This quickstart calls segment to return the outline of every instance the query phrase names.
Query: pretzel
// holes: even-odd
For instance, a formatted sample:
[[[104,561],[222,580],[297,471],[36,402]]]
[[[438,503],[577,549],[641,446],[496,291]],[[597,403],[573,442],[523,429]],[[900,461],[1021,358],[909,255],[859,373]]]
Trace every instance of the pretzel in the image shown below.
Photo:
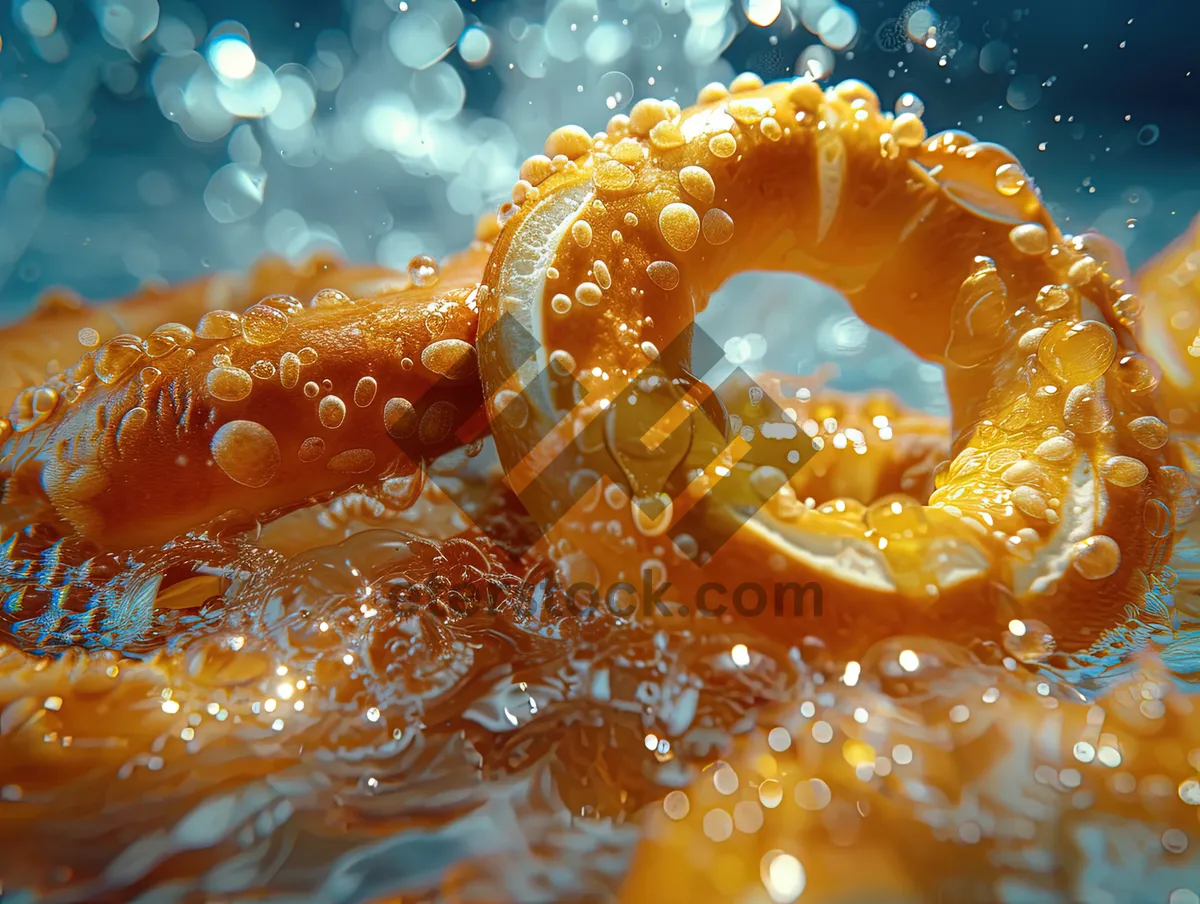
[[[593,775],[561,796],[626,818],[644,801],[643,774],[686,748],[683,729],[663,724],[653,746],[631,688],[685,678],[709,736],[774,698],[735,747],[650,826],[624,888],[629,901],[794,892],[800,877],[818,894],[857,891],[878,900],[925,899],[940,876],[978,884],[957,897],[986,899],[1000,857],[1057,844],[1052,816],[1017,840],[983,826],[978,857],[943,847],[928,819],[938,791],[980,790],[988,819],[1027,795],[1069,822],[1076,805],[1024,760],[1036,749],[1061,785],[1075,765],[1098,809],[1143,819],[1156,840],[1200,802],[1188,705],[1152,667],[1085,701],[1038,683],[1064,651],[1092,679],[1103,675],[1107,654],[1171,637],[1172,543],[1191,520],[1189,380],[1182,369],[1154,367],[1173,350],[1173,315],[1195,304],[1183,285],[1169,307],[1157,264],[1141,274],[1149,301],[1143,314],[1114,247],[1097,237],[1063,238],[1008,152],[956,132],[928,138],[915,116],[887,117],[866,85],[775,84],[747,76],[705,90],[696,109],[644,101],[597,137],[567,126],[525,165],[499,232],[485,220],[471,249],[440,267],[417,260],[411,280],[374,269],[266,270],[214,301],[212,281],[107,309],[73,309],[8,329],[0,343],[54,374],[4,372],[11,410],[2,426],[5,619],[28,618],[37,653],[62,643],[127,650],[69,650],[52,660],[0,647],[0,754],[5,802],[21,797],[6,839],[13,888],[72,887],[63,894],[93,901],[169,882],[178,894],[207,894],[233,854],[288,820],[313,837],[336,829],[344,850],[409,826],[429,831],[431,810],[404,811],[394,795],[413,773],[456,767],[431,751],[470,745],[455,787],[498,773],[514,776],[509,800],[539,815],[548,798],[520,764],[547,739],[588,752]],[[946,367],[952,423],[907,410],[887,396],[848,397],[782,374],[743,375],[710,392],[688,368],[693,314],[730,273],[753,268],[796,269],[840,288],[864,320]],[[480,479],[478,512],[527,506],[543,536],[524,556],[486,527],[459,529],[438,492],[419,492],[423,464],[488,426],[494,435],[508,484]],[[823,584],[828,601],[821,622],[809,611],[763,621],[680,613],[704,581],[763,577]],[[667,612],[627,621],[551,611],[565,597],[544,574],[547,557],[565,577],[619,583],[652,563],[676,585]],[[458,693],[518,652],[544,721],[465,730]],[[766,504],[703,560],[674,527],[702,508],[725,476]],[[652,428],[672,469],[631,468],[621,430],[589,436],[633,390],[649,401],[663,380],[671,389]],[[763,826],[714,851],[706,814],[756,799]],[[60,853],[73,821],[101,812],[108,823],[63,879]],[[1167,786],[1166,803],[1137,805],[1109,774],[1116,756],[1130,781]],[[747,470],[721,444],[743,431],[777,438]],[[502,603],[485,631],[459,613],[464,585]],[[473,868],[523,871],[528,861],[506,848],[477,851]],[[837,832],[867,817],[873,874]],[[601,646],[589,673],[562,677],[576,638]],[[59,373],[71,335],[88,325],[99,345]],[[630,497],[678,484],[692,478],[657,516]],[[593,718],[556,718],[609,700],[598,753]],[[223,822],[199,795],[217,786],[233,795]],[[466,865],[435,880],[450,889],[472,882]],[[229,534],[274,519],[256,543]],[[738,798],[713,779],[718,768],[735,772]],[[396,509],[419,498],[418,521],[398,522]],[[827,791],[839,808],[826,823],[815,806]],[[693,446],[667,457],[683,422]],[[699,527],[728,528],[720,503]],[[172,823],[144,846],[145,820]],[[586,470],[597,476],[582,492],[566,484]],[[902,784],[907,756],[924,785]],[[710,635],[657,631],[656,620]],[[789,474],[790,452],[813,456]]]
[[[529,158],[486,273],[480,324],[481,373],[500,456],[512,481],[558,480],[544,496],[571,502],[569,479],[582,468],[607,474],[606,450],[582,451],[547,479],[547,462],[579,445],[574,434],[625,409],[615,401],[651,371],[685,395],[697,391],[684,351],[663,358],[724,279],[748,269],[791,270],[841,289],[863,321],[893,336],[921,356],[944,364],[953,414],[952,457],[927,505],[890,498],[858,517],[768,507],[748,522],[699,570],[662,535],[639,502],[602,517],[619,519],[619,530],[598,530],[593,516],[549,503],[542,516],[554,550],[601,586],[629,580],[650,566],[678,587],[681,600],[714,575],[768,573],[766,577],[818,582],[839,604],[821,633],[853,632],[862,644],[901,627],[966,639],[983,625],[1025,616],[1047,623],[1063,650],[1087,649],[1139,601],[1170,550],[1181,497],[1193,492],[1174,465],[1150,364],[1131,329],[1137,303],[1082,246],[1059,233],[1021,166],[1006,150],[955,131],[928,138],[917,116],[883,114],[876,95],[862,82],[845,82],[826,92],[808,79],[767,85],[750,75],[702,90],[699,105],[682,112],[670,102],[642,101],[597,137],[567,126],[550,135],[544,156]],[[532,399],[530,417],[505,423],[499,412],[515,392]],[[584,401],[567,416],[563,397],[577,378]],[[511,341],[513,323],[527,326],[539,349]],[[531,390],[542,373],[551,373],[549,389]]]

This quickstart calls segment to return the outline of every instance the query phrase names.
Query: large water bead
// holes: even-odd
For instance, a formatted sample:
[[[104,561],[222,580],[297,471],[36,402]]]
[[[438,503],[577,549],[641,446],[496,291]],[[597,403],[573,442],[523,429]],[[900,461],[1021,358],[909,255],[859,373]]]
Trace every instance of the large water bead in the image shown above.
[[[1076,293],[1070,287],[1063,285],[1047,285],[1042,288],[1036,297],[1035,302],[1039,309],[1047,312],[1057,310],[1071,303]]]
[[[204,314],[199,321],[196,331],[196,336],[203,339],[230,339],[240,334],[242,329],[240,317],[237,313],[226,310],[216,310]]]
[[[700,218],[692,207],[683,203],[675,202],[665,206],[659,215],[659,230],[664,240],[676,251],[685,252],[691,249],[695,244],[699,235],[701,226]]]
[[[225,424],[217,430],[211,441],[210,449],[214,460],[224,473],[237,483],[252,488],[264,486],[276,475],[281,459],[279,446],[272,432],[257,422],[245,420],[236,420]]]
[[[285,312],[272,305],[260,302],[246,310],[242,316],[241,326],[244,339],[252,345],[266,345],[274,342],[281,338],[287,329],[289,321],[288,316]]]
[[[627,166],[616,160],[607,160],[598,165],[593,172],[593,184],[599,189],[605,191],[622,191],[633,186],[635,179],[634,173]]]
[[[1130,353],[1120,357],[1115,366],[1115,374],[1122,384],[1132,393],[1143,393],[1152,391],[1159,385],[1161,378],[1161,370],[1156,362],[1146,356],[1136,353]]]
[[[251,394],[253,387],[253,380],[250,373],[240,368],[225,366],[213,367],[206,377],[206,389],[211,396],[218,400],[228,402],[235,402],[243,400]]]
[[[451,380],[464,379],[475,374],[477,369],[475,348],[470,344],[460,339],[446,339],[432,343],[424,348],[421,353],[422,364],[430,371]]]
[[[318,418],[323,427],[330,429],[335,429],[341,426],[345,418],[347,410],[345,404],[340,397],[333,395],[327,395],[321,399],[318,405]]]
[[[1057,379],[1069,384],[1088,383],[1103,375],[1112,364],[1116,356],[1117,346],[1115,335],[1107,325],[1093,320],[1073,322],[1063,321],[1055,324],[1048,329],[1038,346],[1038,358]]]
[[[1035,455],[1045,460],[1056,462],[1066,460],[1075,454],[1075,444],[1070,437],[1063,435],[1059,435],[1046,438],[1035,450]]]
[[[1091,580],[1100,580],[1111,576],[1119,568],[1121,557],[1120,547],[1113,538],[1103,535],[1095,535],[1078,542],[1071,549],[1071,563],[1073,568],[1084,577]]]
[[[1050,247],[1049,235],[1044,227],[1036,223],[1026,223],[1012,228],[1010,232],[1010,241],[1018,252],[1028,255],[1040,255],[1046,253]]]
[[[1014,162],[1000,165],[995,172],[995,185],[998,192],[1007,197],[1015,196],[1025,187],[1027,180],[1024,172],[1019,164]]]
[[[552,159],[560,154],[570,160],[578,159],[592,147],[592,139],[590,134],[579,126],[569,125],[558,128],[548,136],[544,146],[545,156]]]
[[[664,102],[650,97],[639,101],[634,105],[629,114],[629,129],[632,134],[638,136],[646,136],[655,125],[670,118]]]
[[[144,358],[141,338],[128,334],[123,334],[110,339],[97,349],[94,354],[93,363],[95,375],[105,384],[113,384]]]
[[[1148,477],[1148,467],[1138,459],[1122,455],[1114,455],[1106,460],[1101,467],[1102,475],[1112,484],[1119,487],[1132,487],[1140,484]]]
[[[1022,485],[1014,488],[1011,497],[1013,504],[1023,513],[1034,518],[1045,518],[1049,507],[1047,496],[1041,491],[1029,485]]]
[[[912,113],[903,113],[896,118],[891,127],[891,135],[897,144],[903,148],[915,148],[923,142],[927,134],[926,127],[920,118]]]
[[[951,317],[951,332],[945,356],[956,364],[966,367],[978,366],[995,354],[998,342],[1004,344],[1013,328],[1008,303],[1007,287],[991,259],[980,257],[975,260],[974,270],[961,284]]]
[[[1113,420],[1113,408],[1106,396],[1101,383],[1078,385],[1070,391],[1064,404],[1063,418],[1068,427],[1078,433],[1085,434],[1095,433],[1107,426]]]
[[[694,165],[684,166],[679,175],[680,182],[684,190],[703,203],[708,204],[713,201],[715,194],[715,184],[711,175],[705,168]]]
[[[155,329],[146,339],[143,345],[146,354],[153,358],[162,357],[178,348],[188,346],[194,338],[193,330],[185,325],[178,323],[166,323]]]
[[[1143,307],[1139,298],[1132,294],[1123,294],[1113,304],[1113,311],[1121,321],[1127,325],[1132,325],[1141,314]]]
[[[1159,449],[1165,445],[1169,437],[1169,430],[1165,422],[1155,416],[1144,416],[1132,420],[1129,424],[1129,431],[1135,440],[1148,449]]]
[[[1049,626],[1038,620],[1025,618],[1011,622],[1009,631],[1006,632],[1002,642],[1006,651],[1017,660],[1026,663],[1035,663],[1043,661],[1053,653],[1056,647],[1056,641]]]

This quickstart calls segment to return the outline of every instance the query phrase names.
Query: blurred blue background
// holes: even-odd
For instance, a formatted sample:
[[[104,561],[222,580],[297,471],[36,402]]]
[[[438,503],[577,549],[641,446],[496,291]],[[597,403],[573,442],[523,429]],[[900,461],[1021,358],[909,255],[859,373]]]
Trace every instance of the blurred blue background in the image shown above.
[[[302,258],[321,248],[402,268],[417,253],[445,254],[469,242],[477,215],[507,200],[520,163],[555,126],[572,121],[593,130],[643,96],[674,97],[687,106],[700,86],[750,68],[770,79],[805,71],[833,81],[857,77],[877,88],[886,107],[923,108],[931,131],[955,126],[1008,146],[1022,159],[1067,232],[1098,228],[1119,241],[1137,265],[1182,231],[1199,208],[1200,3],[1171,0],[1012,3],[1004,0],[596,0],[267,2],[263,0],[7,0],[0,28],[0,321],[18,318],[49,285],[66,285],[93,299],[123,294],[146,282],[172,282],[210,270],[244,268],[266,252]],[[747,275],[722,293],[752,299],[733,310],[718,298],[705,322],[736,363],[807,373],[831,362],[835,385],[853,389],[885,384],[930,410],[944,410],[940,373],[867,329],[833,293],[791,277]]]

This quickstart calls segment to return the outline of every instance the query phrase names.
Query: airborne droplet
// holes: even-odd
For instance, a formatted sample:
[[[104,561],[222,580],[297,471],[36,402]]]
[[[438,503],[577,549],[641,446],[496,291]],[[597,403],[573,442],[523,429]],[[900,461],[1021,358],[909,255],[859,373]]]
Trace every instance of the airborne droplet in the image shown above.
[[[414,257],[408,263],[408,275],[414,286],[421,287],[430,287],[436,285],[440,278],[440,273],[436,260],[430,256],[422,254]]]

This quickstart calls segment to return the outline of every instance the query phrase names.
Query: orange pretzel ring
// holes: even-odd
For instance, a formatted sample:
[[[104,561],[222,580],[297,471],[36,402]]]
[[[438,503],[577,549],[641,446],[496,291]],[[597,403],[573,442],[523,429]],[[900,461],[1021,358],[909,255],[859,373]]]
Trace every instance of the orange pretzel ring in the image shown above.
[[[727,276],[748,269],[793,270],[824,281],[844,292],[860,317],[929,359],[944,363],[954,415],[953,457],[927,507],[889,500],[857,517],[808,512],[787,518],[770,507],[749,522],[701,569],[636,523],[647,515],[605,511],[621,528],[606,534],[586,513],[546,512],[546,523],[560,556],[589,559],[602,585],[628,579],[651,561],[675,584],[692,587],[720,572],[751,573],[766,560],[778,576],[821,582],[829,596],[846,601],[821,633],[851,625],[859,643],[906,626],[961,637],[989,619],[1031,618],[1047,623],[1064,651],[1089,647],[1136,605],[1170,552],[1171,537],[1195,493],[1172,462],[1166,428],[1152,394],[1156,377],[1130,329],[1136,300],[1105,274],[1102,264],[1059,234],[1017,161],[1003,149],[955,131],[927,139],[919,118],[883,114],[872,90],[850,81],[826,92],[807,79],[769,85],[750,75],[702,91],[699,106],[681,112],[669,102],[643,101],[594,138],[575,126],[551,134],[545,156],[529,158],[486,274],[479,343],[484,387],[495,422],[503,403],[556,361],[577,376],[585,400],[578,408],[531,393],[533,411],[493,429],[510,480],[531,482],[592,423],[653,365],[670,381],[689,381],[686,353],[655,365]],[[548,497],[571,501],[569,478],[609,452],[577,453]],[[513,322],[531,331],[540,348],[528,362],[529,344],[512,342]]]

